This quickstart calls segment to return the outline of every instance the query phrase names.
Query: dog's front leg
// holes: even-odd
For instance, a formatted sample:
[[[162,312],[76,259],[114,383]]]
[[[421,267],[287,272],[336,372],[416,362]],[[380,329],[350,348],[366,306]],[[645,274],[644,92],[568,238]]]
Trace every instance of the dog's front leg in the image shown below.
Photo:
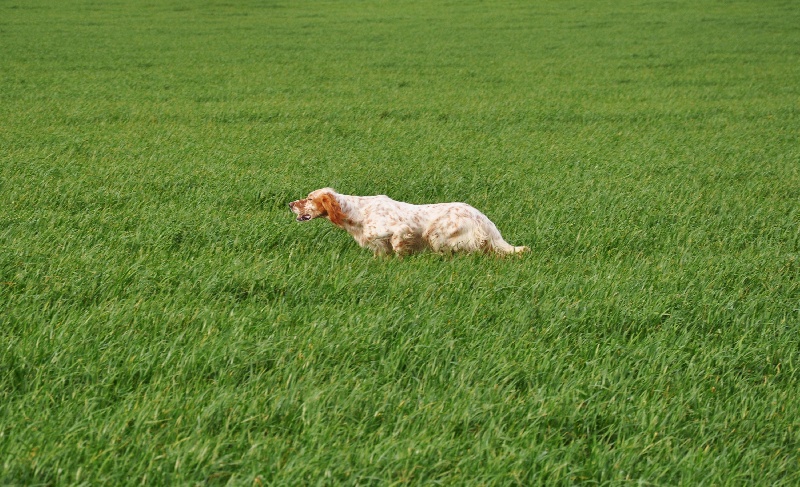
[[[390,241],[390,237],[386,237],[382,238],[376,238],[369,242],[368,247],[373,250],[374,257],[390,256],[393,252],[392,245]]]

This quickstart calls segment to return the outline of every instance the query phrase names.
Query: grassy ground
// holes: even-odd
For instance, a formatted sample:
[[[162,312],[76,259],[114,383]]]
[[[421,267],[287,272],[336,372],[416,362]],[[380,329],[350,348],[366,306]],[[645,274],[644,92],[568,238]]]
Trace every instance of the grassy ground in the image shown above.
[[[54,2],[0,1],[0,484],[368,484],[405,483],[546,484],[596,483],[797,485],[800,478],[800,11],[788,1],[553,2]],[[285,203],[323,185],[351,194],[383,194],[414,203],[463,200],[485,211],[512,244],[532,247],[524,258],[420,255],[402,260],[379,260],[325,221],[296,224]]]

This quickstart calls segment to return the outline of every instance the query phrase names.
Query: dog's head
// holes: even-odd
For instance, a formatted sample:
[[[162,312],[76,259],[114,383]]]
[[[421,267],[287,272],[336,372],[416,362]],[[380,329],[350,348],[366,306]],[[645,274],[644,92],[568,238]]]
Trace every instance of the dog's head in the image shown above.
[[[334,223],[338,225],[342,218],[342,212],[336,197],[336,192],[331,188],[323,188],[311,192],[306,198],[290,202],[289,207],[297,216],[296,220],[302,222],[321,217],[326,217]]]

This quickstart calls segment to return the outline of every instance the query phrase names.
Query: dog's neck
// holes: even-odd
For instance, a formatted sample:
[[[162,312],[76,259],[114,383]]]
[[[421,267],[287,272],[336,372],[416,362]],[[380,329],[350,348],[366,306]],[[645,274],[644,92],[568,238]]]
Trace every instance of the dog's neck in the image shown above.
[[[349,234],[362,246],[370,246],[371,242],[364,232],[364,223],[367,216],[364,212],[365,205],[363,201],[365,197],[335,194],[335,197],[340,207],[342,212],[345,216],[337,225]]]
[[[334,193],[333,196],[337,201],[342,212],[345,216],[339,225],[341,227],[353,235],[355,231],[359,233],[363,225],[363,216],[361,210],[361,205],[357,204],[360,197],[356,196],[345,195]]]

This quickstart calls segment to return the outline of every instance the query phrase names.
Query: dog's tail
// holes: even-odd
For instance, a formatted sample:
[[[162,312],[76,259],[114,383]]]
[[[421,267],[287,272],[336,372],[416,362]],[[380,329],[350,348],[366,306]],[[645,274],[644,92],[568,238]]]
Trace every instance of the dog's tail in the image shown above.
[[[526,246],[514,246],[506,242],[503,238],[498,235],[492,242],[491,249],[500,254],[506,255],[513,254],[519,254],[530,251],[530,248]]]
[[[519,254],[530,251],[530,248],[526,246],[512,246],[508,243],[508,247],[504,249],[499,249],[501,253],[506,254]]]

